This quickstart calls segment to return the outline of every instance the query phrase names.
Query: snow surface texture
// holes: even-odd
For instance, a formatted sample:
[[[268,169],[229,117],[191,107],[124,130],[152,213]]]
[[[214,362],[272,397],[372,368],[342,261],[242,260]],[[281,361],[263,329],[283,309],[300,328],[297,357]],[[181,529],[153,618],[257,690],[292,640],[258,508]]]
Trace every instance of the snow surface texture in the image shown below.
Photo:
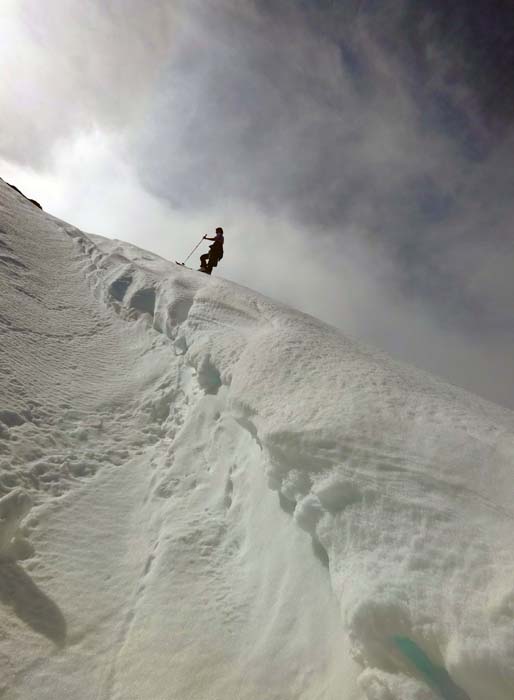
[[[182,268],[127,244],[88,235],[44,213],[0,181],[0,694],[7,699],[173,700],[511,700],[514,696],[514,414],[348,340],[336,329],[236,285]]]

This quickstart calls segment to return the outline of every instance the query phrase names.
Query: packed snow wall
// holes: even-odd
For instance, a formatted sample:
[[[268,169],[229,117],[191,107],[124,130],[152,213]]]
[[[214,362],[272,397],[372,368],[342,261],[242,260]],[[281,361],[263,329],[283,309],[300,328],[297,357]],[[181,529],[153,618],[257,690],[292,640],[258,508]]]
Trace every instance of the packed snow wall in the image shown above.
[[[2,371],[0,418],[1,561],[0,576],[2,685],[5,698],[200,698],[364,700],[512,700],[514,685],[514,415],[507,411],[345,338],[338,330],[237,285],[182,268],[127,244],[88,235],[42,212],[0,183],[0,367]]]

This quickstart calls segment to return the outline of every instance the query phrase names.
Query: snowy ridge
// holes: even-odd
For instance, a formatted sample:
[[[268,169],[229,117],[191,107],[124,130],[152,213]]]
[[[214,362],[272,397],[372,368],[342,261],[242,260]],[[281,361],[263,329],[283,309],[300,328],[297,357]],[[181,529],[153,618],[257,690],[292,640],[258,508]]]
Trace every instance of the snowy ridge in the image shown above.
[[[8,634],[1,650],[8,662],[6,697],[147,698],[313,698],[353,700],[512,699],[514,684],[514,555],[511,542],[514,519],[514,414],[346,339],[339,331],[244,288],[179,267],[131,245],[86,234],[34,209],[1,187],[1,239],[9,273],[2,277],[2,367],[10,367],[0,414],[1,513],[12,511],[4,542],[28,537],[33,548],[21,547],[40,595],[40,607]],[[21,531],[18,524],[29,508],[28,492],[36,504]],[[28,651],[16,659],[14,651],[23,643]],[[9,498],[23,505],[11,510]]]

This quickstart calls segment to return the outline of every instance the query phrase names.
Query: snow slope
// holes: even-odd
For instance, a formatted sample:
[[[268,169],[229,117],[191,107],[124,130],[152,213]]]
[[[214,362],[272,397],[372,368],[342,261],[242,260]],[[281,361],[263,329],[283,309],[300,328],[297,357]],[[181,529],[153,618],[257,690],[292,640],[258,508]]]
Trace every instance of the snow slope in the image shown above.
[[[184,269],[133,246],[84,233],[48,215],[0,182],[0,679],[0,695],[9,700],[72,698],[79,700],[296,700],[512,700],[514,696],[514,414],[348,340],[336,329],[239,286]]]

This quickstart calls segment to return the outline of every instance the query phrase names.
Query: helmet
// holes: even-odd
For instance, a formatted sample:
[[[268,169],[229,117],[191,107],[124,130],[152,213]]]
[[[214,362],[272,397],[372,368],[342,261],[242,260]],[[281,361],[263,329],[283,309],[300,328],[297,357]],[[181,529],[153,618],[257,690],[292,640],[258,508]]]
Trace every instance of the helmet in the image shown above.
[[[220,233],[223,234],[223,230],[222,227],[217,227],[216,229],[216,233]]]

